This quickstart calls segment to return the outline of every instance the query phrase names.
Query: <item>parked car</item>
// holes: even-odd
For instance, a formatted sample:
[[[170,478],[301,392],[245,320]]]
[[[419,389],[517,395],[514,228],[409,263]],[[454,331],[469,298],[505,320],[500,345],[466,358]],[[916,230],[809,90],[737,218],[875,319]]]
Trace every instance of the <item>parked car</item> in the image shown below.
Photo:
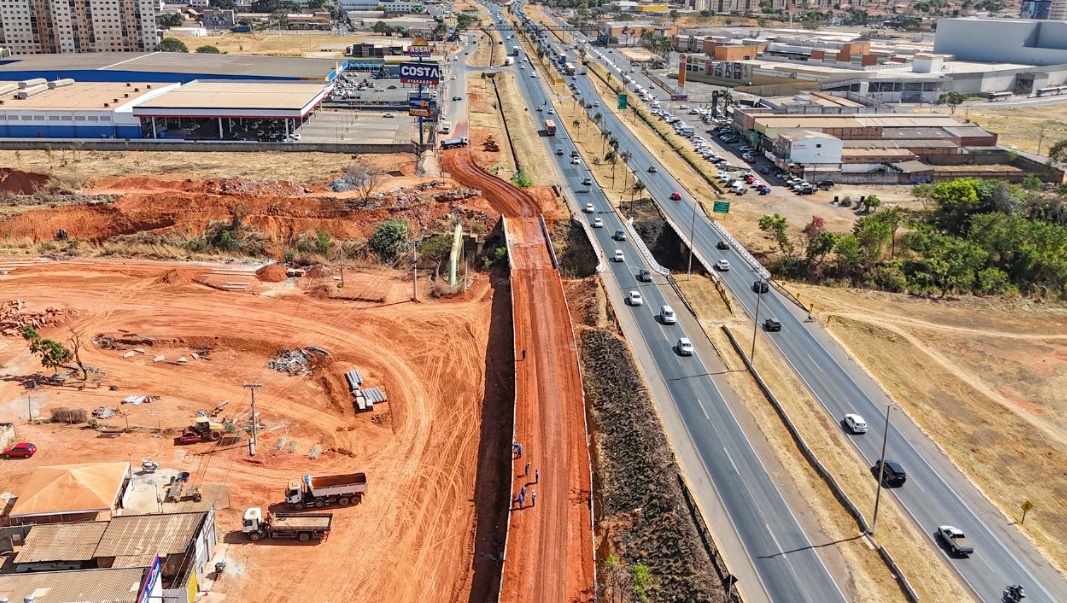
[[[17,458],[28,458],[33,456],[37,450],[36,446],[33,443],[21,442],[13,445],[5,450],[2,455],[4,459]]]
[[[636,291],[630,291],[627,297],[627,303],[632,306],[639,306],[643,305],[643,298],[640,292]]]
[[[692,343],[688,338],[683,337],[678,340],[677,347],[677,351],[679,355],[684,356],[692,356],[694,353],[694,347]]]
[[[844,424],[852,434],[860,434],[868,432],[868,427],[864,419],[858,414],[845,414],[843,422]]]
[[[396,116],[396,114],[391,112],[388,112],[383,115],[384,118],[395,118]]]
[[[883,484],[889,487],[898,487],[903,485],[906,481],[906,473],[903,467],[898,462],[886,459],[883,465],[882,461],[876,461],[870,470],[877,480],[881,468],[885,467],[882,473]]]
[[[770,317],[765,319],[764,324],[764,329],[769,332],[777,332],[782,330],[782,326],[781,322],[772,317]]]

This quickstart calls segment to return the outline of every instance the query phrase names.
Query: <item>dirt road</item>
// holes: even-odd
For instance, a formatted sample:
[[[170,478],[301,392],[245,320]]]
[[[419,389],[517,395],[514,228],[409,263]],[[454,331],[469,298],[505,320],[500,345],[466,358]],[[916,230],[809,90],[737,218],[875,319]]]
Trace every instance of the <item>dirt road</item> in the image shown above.
[[[583,395],[574,339],[561,280],[551,263],[537,217],[541,211],[535,198],[493,177],[475,165],[466,151],[446,153],[444,163],[454,178],[468,187],[481,189],[489,202],[509,219],[510,251],[513,263],[512,286],[515,337],[516,381],[515,439],[523,448],[522,457],[513,459],[512,504],[500,601],[551,603],[593,600],[594,592],[593,544],[590,502],[590,470]],[[525,503],[520,509],[517,496],[524,485],[527,491]]]

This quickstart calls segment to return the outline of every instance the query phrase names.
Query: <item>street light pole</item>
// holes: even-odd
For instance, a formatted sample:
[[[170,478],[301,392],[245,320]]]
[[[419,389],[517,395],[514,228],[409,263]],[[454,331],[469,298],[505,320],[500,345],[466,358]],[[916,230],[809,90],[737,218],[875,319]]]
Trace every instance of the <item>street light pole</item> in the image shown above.
[[[762,287],[764,282],[762,278],[758,281],[757,292],[757,303],[755,312],[754,321],[752,340],[750,352],[750,362],[754,364],[754,355],[756,339],[758,328],[758,318],[762,296]]]
[[[886,416],[881,453],[879,464],[878,481],[876,497],[871,528],[869,534],[874,535],[877,524],[879,506],[884,474],[885,459],[885,455],[888,431],[890,422],[890,412],[892,405],[887,405]]]
[[[249,389],[251,393],[251,402],[252,430],[251,439],[249,445],[249,456],[255,456],[255,448],[258,442],[257,439],[257,418],[255,408],[255,393],[256,389],[261,388],[263,384],[255,383],[246,383],[242,387]]]
[[[695,242],[694,238],[695,236],[695,226],[697,206],[698,201],[694,198],[690,234],[689,255],[687,273],[687,280],[691,280],[692,264]]]

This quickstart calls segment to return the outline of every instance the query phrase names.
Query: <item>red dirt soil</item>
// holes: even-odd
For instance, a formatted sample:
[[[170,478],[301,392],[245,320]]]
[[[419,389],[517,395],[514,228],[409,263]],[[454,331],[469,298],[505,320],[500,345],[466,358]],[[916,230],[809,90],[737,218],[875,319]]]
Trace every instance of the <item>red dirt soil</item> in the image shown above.
[[[102,370],[100,387],[42,386],[32,392],[37,414],[47,417],[55,407],[120,409],[120,399],[133,394],[158,395],[160,400],[138,406],[121,405],[131,426],[162,427],[172,433],[189,424],[198,409],[208,409],[227,399],[226,416],[248,416],[246,382],[264,383],[256,398],[263,428],[256,457],[250,459],[243,444],[228,450],[201,443],[182,447],[138,429],[114,439],[99,439],[95,430],[48,423],[26,424],[26,392],[16,378],[43,370],[19,337],[0,337],[0,365],[11,378],[0,379],[0,421],[15,422],[18,438],[36,443],[39,453],[26,461],[0,463],[0,490],[14,491],[36,467],[74,462],[155,459],[164,467],[193,472],[195,484],[228,489],[228,499],[219,501],[220,546],[228,563],[225,578],[214,584],[211,600],[273,602],[304,601],[468,602],[474,552],[474,485],[477,466],[492,292],[483,278],[466,293],[447,300],[366,304],[308,296],[309,279],[297,279],[297,286],[256,284],[259,293],[218,291],[193,282],[212,269],[153,262],[81,261],[20,266],[0,278],[0,289],[18,296],[29,310],[53,306],[78,311],[66,325],[41,329],[44,336],[66,341],[71,326],[88,338],[125,331],[156,338],[156,344],[131,357],[87,342],[81,349],[82,361]],[[313,546],[249,542],[239,532],[242,509],[279,503],[286,482],[305,473],[326,474],[366,471],[371,491],[360,506],[334,509],[334,529],[327,541]],[[332,353],[310,377],[292,376],[268,369],[266,362],[281,349],[316,344]],[[394,297],[411,294],[406,273],[350,271],[345,291]],[[371,413],[355,414],[343,374],[357,367],[369,386],[382,386],[390,398]],[[278,449],[281,437],[297,444],[294,454]],[[307,455],[314,445],[322,445],[323,454],[313,461]],[[204,345],[212,351],[194,360],[191,353]],[[103,421],[121,429],[123,418]],[[272,286],[286,295],[265,296]],[[166,355],[166,362],[152,362],[155,354]],[[186,365],[174,362],[180,355],[190,359]]]
[[[524,448],[523,458],[513,460],[512,504],[500,600],[505,603],[520,602],[552,603],[590,601],[595,598],[590,469],[583,392],[573,332],[559,273],[553,268],[537,218],[542,208],[536,199],[494,177],[472,163],[469,152],[462,150],[444,153],[444,163],[451,176],[468,187],[481,189],[489,201],[508,219],[509,249],[512,261],[512,298],[515,334],[516,382],[515,438]],[[527,486],[526,507],[519,509],[517,501],[520,487]],[[536,469],[540,469],[540,483],[533,483]],[[533,491],[537,492],[537,505],[531,507]],[[524,475],[525,463],[530,462],[530,474]]]
[[[23,172],[6,168],[0,168],[0,192],[9,194],[24,195],[32,194],[47,184],[49,177],[41,174]]]

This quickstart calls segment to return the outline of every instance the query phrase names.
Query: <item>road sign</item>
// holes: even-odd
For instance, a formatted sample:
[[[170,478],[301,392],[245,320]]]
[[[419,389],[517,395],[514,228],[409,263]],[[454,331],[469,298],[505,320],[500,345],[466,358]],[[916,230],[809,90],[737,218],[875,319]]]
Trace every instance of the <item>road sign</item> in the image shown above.
[[[1021,505],[1021,509],[1025,512],[1032,510],[1033,506],[1033,505],[1030,501],[1026,501]]]
[[[440,84],[440,66],[436,63],[426,62],[422,63],[414,62],[406,62],[400,64],[400,78],[402,83],[407,83],[428,85],[435,86]]]
[[[671,101],[687,101],[688,99],[688,95],[686,94],[673,94],[669,97]]]
[[[408,56],[419,57],[427,57],[432,54],[434,47],[430,45],[426,39],[421,37],[419,38],[415,38],[407,50]]]
[[[713,212],[727,214],[729,211],[730,206],[730,202],[726,201],[715,201],[713,204]]]
[[[623,110],[627,109],[628,103],[628,93],[620,93],[618,96],[618,103],[617,107],[619,110]]]

